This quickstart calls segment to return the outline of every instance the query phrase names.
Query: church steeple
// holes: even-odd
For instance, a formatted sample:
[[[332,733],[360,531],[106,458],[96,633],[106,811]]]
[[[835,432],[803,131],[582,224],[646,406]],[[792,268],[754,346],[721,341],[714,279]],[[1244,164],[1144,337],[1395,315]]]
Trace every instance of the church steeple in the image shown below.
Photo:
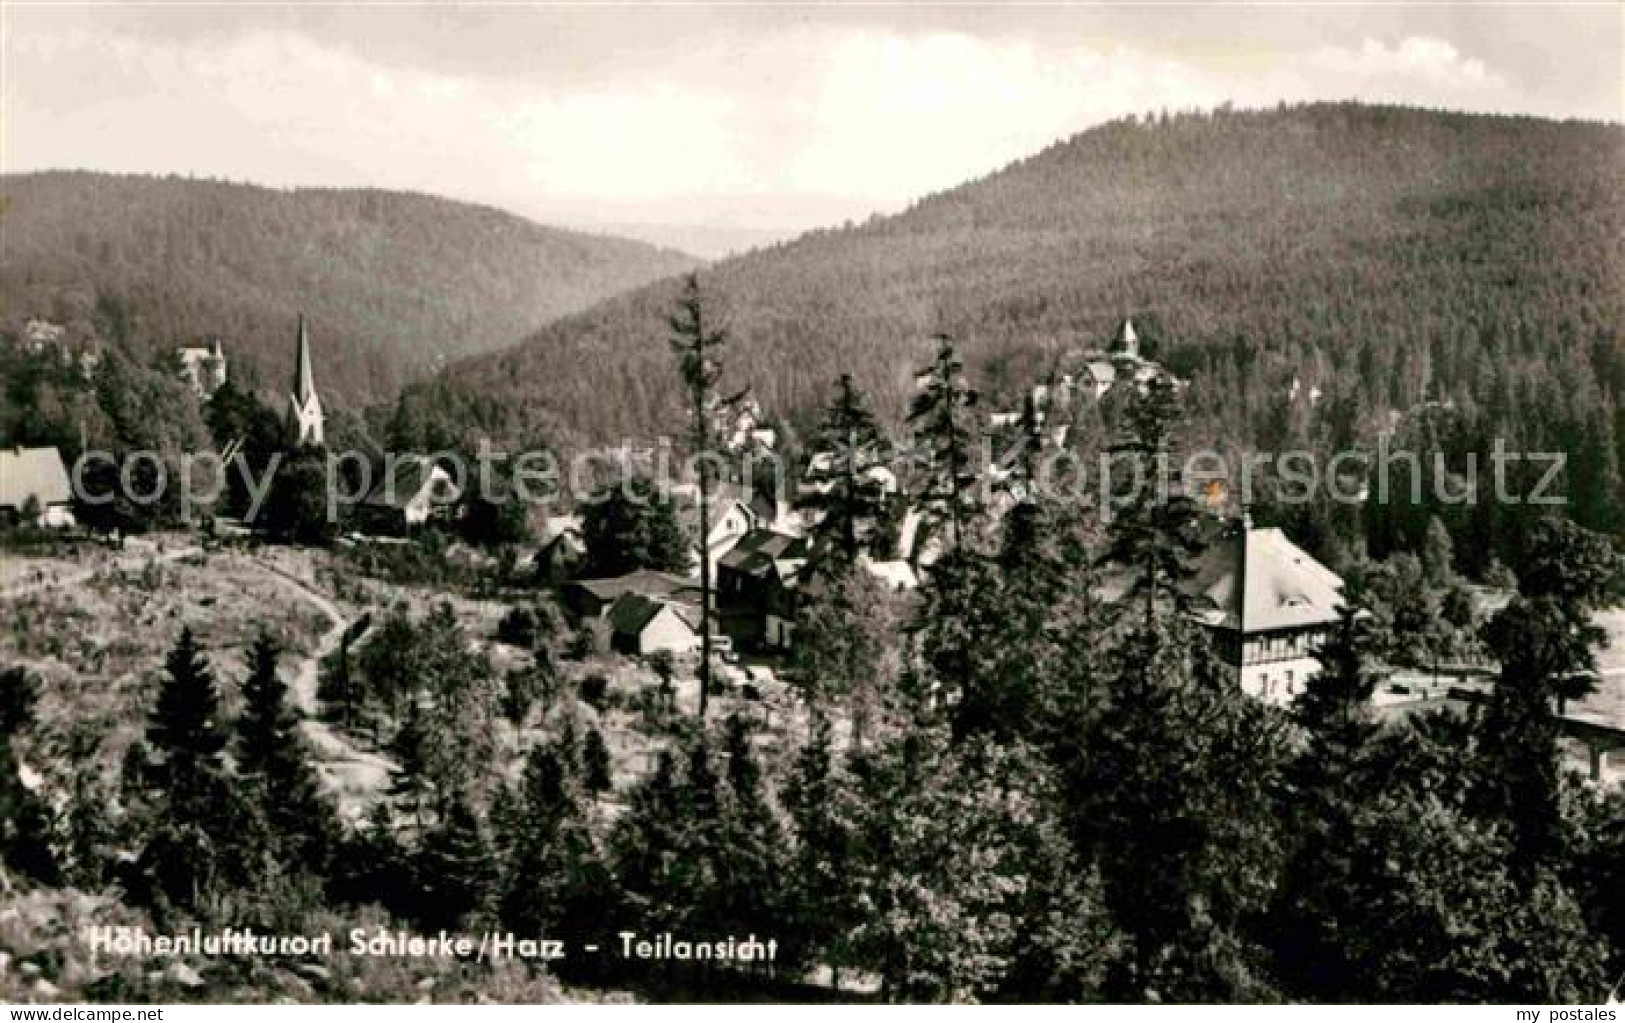
[[[314,382],[314,375],[305,320],[301,313],[298,321],[296,365],[288,417],[288,430],[293,444],[299,447],[324,445],[324,415]]]
[[[1125,319],[1121,325],[1120,332],[1112,346],[1112,353],[1126,356],[1130,358],[1139,358],[1140,341],[1131,319]]]

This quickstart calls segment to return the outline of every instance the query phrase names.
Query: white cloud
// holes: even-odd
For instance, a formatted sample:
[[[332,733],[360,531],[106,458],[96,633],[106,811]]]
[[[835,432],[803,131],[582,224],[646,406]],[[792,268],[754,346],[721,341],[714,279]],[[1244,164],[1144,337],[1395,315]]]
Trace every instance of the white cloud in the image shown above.
[[[67,166],[216,175],[276,184],[376,185],[479,199],[540,216],[577,222],[646,221],[811,227],[838,209],[859,216],[977,176],[1108,118],[1150,110],[1327,98],[1361,98],[1485,109],[1514,108],[1518,97],[1506,77],[1441,38],[1418,36],[1298,50],[1226,49],[1214,54],[1042,36],[1020,37],[875,27],[788,26],[748,37],[723,35],[642,58],[639,67],[594,63],[591,79],[570,86],[546,75],[518,77],[393,65],[286,29],[261,29],[222,36],[124,36],[92,28],[23,32],[14,27],[7,45],[3,162],[7,170]]]
[[[1220,88],[1190,67],[1126,49],[1100,51],[1084,47],[1043,46],[1023,40],[989,41],[962,35],[935,34],[913,37],[857,34],[838,43],[820,64],[822,83],[811,114],[814,128],[807,146],[789,163],[788,183],[799,188],[824,188],[891,204],[965,180],[1037,150],[1057,139],[1109,118],[1150,109],[1212,105],[1226,98]]]
[[[1506,84],[1501,77],[1491,72],[1482,60],[1466,57],[1447,41],[1429,37],[1411,36],[1392,46],[1375,39],[1365,39],[1358,49],[1324,47],[1312,52],[1309,62],[1352,82],[1383,82],[1410,89],[1424,86],[1469,91],[1503,88]]]

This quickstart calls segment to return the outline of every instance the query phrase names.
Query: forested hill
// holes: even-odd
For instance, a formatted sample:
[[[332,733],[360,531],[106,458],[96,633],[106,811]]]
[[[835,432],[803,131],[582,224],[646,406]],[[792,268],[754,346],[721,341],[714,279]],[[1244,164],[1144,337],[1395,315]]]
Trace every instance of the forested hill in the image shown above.
[[[924,199],[902,214],[811,235],[717,264],[701,276],[732,328],[726,382],[751,386],[770,410],[791,415],[824,401],[835,375],[848,369],[895,419],[934,330],[956,334],[993,387],[1042,366],[1045,352],[1083,340],[1102,341],[1123,316],[1132,316],[1163,358],[1204,385],[1193,391],[1227,430],[1254,430],[1261,406],[1297,373],[1370,409],[1410,407],[1424,391],[1482,395],[1501,385],[1528,401],[1540,394],[1562,407],[1625,387],[1621,355],[1625,133],[1615,126],[1338,104],[1118,121],[1085,132],[978,181]],[[548,325],[515,350],[471,359],[413,395],[470,425],[509,437],[571,444],[634,436],[681,423],[665,324],[677,284],[665,281]]]
[[[281,390],[290,371],[295,319],[302,310],[309,318],[323,393],[340,406],[393,398],[399,385],[460,357],[513,344],[551,318],[584,309],[599,299],[695,265],[691,257],[636,242],[548,228],[493,209],[420,195],[367,190],[281,190],[187,178],[53,172],[0,178],[7,205],[1,221],[0,291],[6,328],[36,316],[67,325],[71,334],[127,343],[143,353],[219,334],[236,375]]]

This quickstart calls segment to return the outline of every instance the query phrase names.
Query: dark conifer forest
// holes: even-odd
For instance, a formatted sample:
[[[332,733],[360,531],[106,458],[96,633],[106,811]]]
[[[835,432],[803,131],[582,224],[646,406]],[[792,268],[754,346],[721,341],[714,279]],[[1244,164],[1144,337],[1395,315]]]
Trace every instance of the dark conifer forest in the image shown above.
[[[74,336],[131,346],[142,355],[218,335],[240,380],[280,396],[290,364],[295,316],[305,313],[318,342],[324,391],[348,404],[392,399],[397,388],[453,359],[511,344],[544,322],[636,285],[680,271],[697,262],[685,255],[626,240],[549,228],[493,209],[426,196],[377,190],[269,189],[215,180],[74,172],[52,172],[0,178],[5,204],[0,264],[1,317],[10,328],[35,317],[63,324]]]
[[[1326,430],[1338,445],[1425,401],[1453,402],[1458,414],[1449,443],[1464,450],[1486,435],[1516,433],[1521,444],[1593,453],[1602,488],[1617,487],[1618,399],[1625,382],[1625,348],[1620,345],[1625,273],[1619,246],[1625,209],[1618,178],[1625,138],[1619,126],[1339,104],[1134,118],[1091,129],[982,179],[921,200],[899,215],[823,231],[717,264],[702,276],[736,340],[727,385],[749,386],[770,411],[807,425],[835,378],[848,371],[891,426],[901,423],[916,367],[928,359],[933,332],[953,334],[982,390],[1011,400],[1064,350],[1103,344],[1124,317],[1132,317],[1155,357],[1193,383],[1200,440],[1280,438],[1281,427]],[[645,435],[651,423],[673,422],[681,397],[665,362],[664,322],[679,285],[668,279],[551,323],[514,349],[473,358],[409,394],[410,400],[505,440],[570,448]],[[1282,408],[1293,377],[1324,392],[1318,425]],[[1594,496],[1597,515],[1618,492]]]

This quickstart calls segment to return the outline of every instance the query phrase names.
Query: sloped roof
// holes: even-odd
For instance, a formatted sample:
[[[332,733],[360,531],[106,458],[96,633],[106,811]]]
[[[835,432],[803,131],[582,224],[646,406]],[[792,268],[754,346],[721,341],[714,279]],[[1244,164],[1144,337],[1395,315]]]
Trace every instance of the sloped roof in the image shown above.
[[[635,592],[626,592],[614,601],[608,612],[608,619],[613,630],[622,635],[639,636],[663,611],[670,610],[690,631],[698,631],[698,609],[681,602],[660,599]]]
[[[876,561],[864,556],[860,558],[860,565],[872,576],[893,590],[916,590],[919,585],[918,575],[905,559]]]
[[[682,577],[652,570],[640,570],[618,577],[574,580],[569,585],[582,588],[601,600],[612,601],[627,593],[634,593],[651,597],[663,597],[695,586],[693,581]]]
[[[541,531],[543,542],[551,542],[564,535],[572,534],[578,536],[582,534],[583,522],[581,515],[549,515],[543,525]]]
[[[32,495],[42,509],[50,505],[68,503],[73,498],[68,475],[60,453],[56,447],[0,449],[0,507],[21,508]]]
[[[392,488],[388,472],[381,473],[376,483],[363,499],[361,503],[372,506],[404,508],[412,503],[431,483],[437,475],[455,488],[448,474],[427,458],[419,456],[410,456],[397,459]]]
[[[1289,540],[1279,528],[1235,529],[1215,541],[1205,553],[1190,584],[1191,592],[1206,599],[1208,605],[1197,612],[1206,625],[1249,633],[1330,623],[1337,619],[1342,605],[1340,577]]]
[[[1117,369],[1113,362],[1103,359],[1094,359],[1084,364],[1081,371],[1087,380],[1102,384],[1113,384],[1117,378]]]
[[[781,577],[786,577],[807,558],[808,544],[806,539],[768,529],[755,529],[748,533],[719,561],[719,565],[748,575],[761,576],[779,565]]]
[[[304,317],[301,313],[298,320],[298,329],[296,345],[296,367],[293,383],[293,397],[300,407],[307,405],[316,394],[312,364],[309,348],[308,334]]]

